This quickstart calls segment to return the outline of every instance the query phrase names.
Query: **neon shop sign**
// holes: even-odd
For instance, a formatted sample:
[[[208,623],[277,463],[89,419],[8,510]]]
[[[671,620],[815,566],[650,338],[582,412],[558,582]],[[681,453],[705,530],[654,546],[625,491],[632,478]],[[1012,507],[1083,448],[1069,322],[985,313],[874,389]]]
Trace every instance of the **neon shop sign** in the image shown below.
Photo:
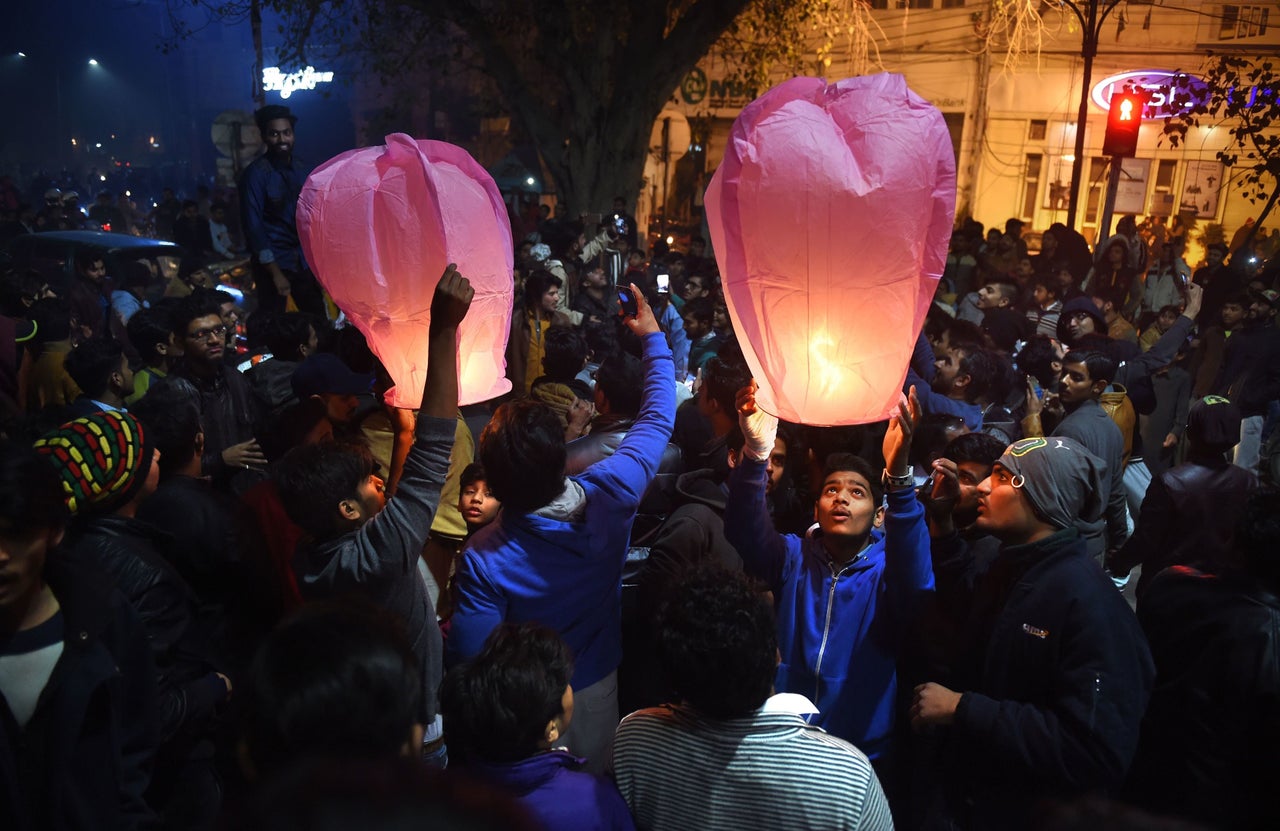
[[[1111,75],[1098,82],[1091,91],[1091,101],[1102,110],[1109,110],[1112,94],[1125,91],[1144,92],[1148,98],[1142,112],[1143,119],[1155,119],[1184,114],[1194,107],[1210,103],[1211,92],[1207,84],[1196,76],[1164,70],[1138,70]],[[1261,86],[1235,87],[1227,91],[1227,100],[1232,103],[1240,103],[1246,108],[1265,105],[1277,95],[1277,89]]]
[[[279,91],[281,99],[287,99],[295,92],[301,90],[313,90],[321,83],[332,83],[334,75],[333,71],[321,72],[308,65],[305,69],[287,74],[283,73],[279,67],[264,67],[262,81],[264,91]]]

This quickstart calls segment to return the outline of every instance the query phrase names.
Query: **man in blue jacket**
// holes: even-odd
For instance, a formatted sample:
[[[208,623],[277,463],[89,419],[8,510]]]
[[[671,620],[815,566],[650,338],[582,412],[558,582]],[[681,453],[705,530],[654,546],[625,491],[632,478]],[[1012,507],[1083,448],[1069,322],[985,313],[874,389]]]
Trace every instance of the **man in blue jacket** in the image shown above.
[[[807,696],[819,711],[813,723],[857,746],[874,761],[887,753],[894,722],[897,646],[920,600],[933,589],[929,536],[922,508],[916,498],[908,459],[912,434],[921,414],[914,387],[903,399],[883,441],[889,508],[881,508],[882,476],[864,460],[849,453],[829,456],[814,515],[821,531],[805,538],[776,533],[766,503],[766,467],[778,420],[756,408],[754,382],[738,396],[740,421],[746,440],[742,462],[731,472],[724,521],[726,537],[742,557],[746,573],[764,581],[774,593],[781,657],[775,689]]]
[[[621,579],[629,535],[642,495],[655,475],[673,428],[675,405],[672,353],[644,296],[632,285],[639,312],[624,322],[643,342],[644,390],[640,412],[615,453],[576,476],[564,477],[566,455],[563,427],[550,407],[526,399],[501,405],[480,437],[480,459],[486,470],[487,484],[504,505],[497,520],[470,538],[455,577],[457,598],[446,655],[452,662],[477,655],[490,633],[502,622],[538,622],[557,631],[571,649],[576,666],[571,680],[576,702],[574,721],[560,740],[594,772],[602,772],[618,719],[616,671],[621,659]]]
[[[294,156],[296,116],[285,106],[272,104],[258,109],[254,115],[266,152],[246,167],[239,181],[241,217],[245,239],[254,259],[254,277],[259,307],[279,313],[285,310],[288,296],[292,295],[300,310],[324,317],[326,311],[321,290],[305,259],[296,227],[297,200],[312,167]]]

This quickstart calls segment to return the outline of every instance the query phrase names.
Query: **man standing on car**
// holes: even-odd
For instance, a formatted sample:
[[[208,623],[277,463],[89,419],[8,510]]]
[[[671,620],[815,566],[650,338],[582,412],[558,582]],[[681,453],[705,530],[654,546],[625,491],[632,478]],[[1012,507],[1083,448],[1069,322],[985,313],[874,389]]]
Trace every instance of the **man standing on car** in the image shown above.
[[[303,256],[297,232],[295,219],[297,200],[311,167],[296,160],[293,154],[295,117],[286,106],[269,105],[256,110],[254,117],[267,151],[246,168],[239,182],[243,231],[255,263],[254,272],[260,308],[276,312],[285,312],[287,299],[291,294],[298,310],[324,316],[325,308],[321,291]]]

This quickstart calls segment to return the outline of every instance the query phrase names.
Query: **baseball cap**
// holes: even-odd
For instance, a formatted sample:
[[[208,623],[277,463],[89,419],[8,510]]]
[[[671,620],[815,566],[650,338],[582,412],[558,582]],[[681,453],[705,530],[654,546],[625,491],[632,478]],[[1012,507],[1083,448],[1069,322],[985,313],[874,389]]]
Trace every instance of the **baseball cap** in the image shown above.
[[[374,382],[374,376],[356,373],[347,367],[336,355],[321,352],[311,355],[298,365],[291,378],[291,385],[297,398],[307,398],[314,395],[331,394],[356,395],[369,392]]]

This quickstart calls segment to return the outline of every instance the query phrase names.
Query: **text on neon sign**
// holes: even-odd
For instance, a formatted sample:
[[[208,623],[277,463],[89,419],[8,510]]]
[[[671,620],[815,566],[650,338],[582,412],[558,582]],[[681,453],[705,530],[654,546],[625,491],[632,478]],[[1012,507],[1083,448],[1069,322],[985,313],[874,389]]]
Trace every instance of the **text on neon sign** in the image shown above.
[[[278,91],[282,99],[287,99],[297,90],[314,90],[319,83],[328,83],[333,81],[334,72],[320,72],[310,65],[303,70],[288,74],[283,73],[278,67],[267,67],[263,69],[262,83],[264,91]]]

